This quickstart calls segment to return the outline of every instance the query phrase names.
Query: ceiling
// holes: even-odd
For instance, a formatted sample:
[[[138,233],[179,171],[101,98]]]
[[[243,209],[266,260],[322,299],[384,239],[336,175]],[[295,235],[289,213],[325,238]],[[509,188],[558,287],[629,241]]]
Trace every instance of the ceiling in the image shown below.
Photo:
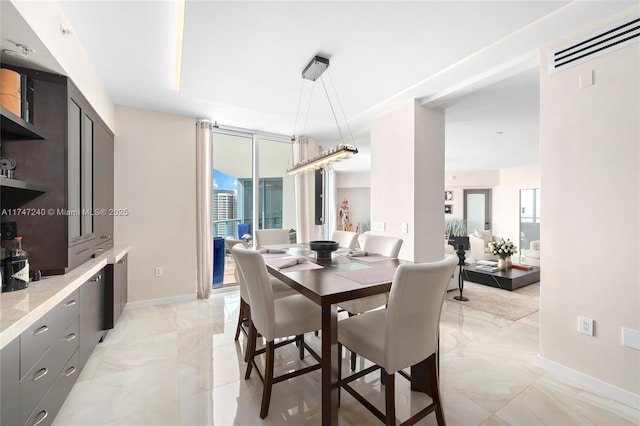
[[[328,146],[340,140],[339,127],[348,142],[352,138],[362,153],[336,166],[337,171],[359,171],[369,168],[369,128],[376,117],[416,98],[426,106],[446,109],[446,169],[451,171],[496,169],[538,163],[538,49],[633,5],[637,1],[419,1],[353,2],[305,1],[289,2],[201,1],[185,0],[183,42],[179,44],[180,1],[60,1],[64,24],[81,43],[99,73],[116,104],[197,117],[206,117],[224,125],[286,135],[306,135],[323,141]],[[13,47],[17,41],[46,50],[24,23],[4,11],[9,9],[3,1],[2,48]],[[329,57],[331,64],[323,76],[328,96],[322,83],[301,79],[301,71],[314,55]],[[28,59],[48,69],[63,72],[42,51]],[[2,55],[3,62],[20,62],[21,58]],[[181,59],[179,81],[176,63]],[[330,107],[335,109],[338,125]]]

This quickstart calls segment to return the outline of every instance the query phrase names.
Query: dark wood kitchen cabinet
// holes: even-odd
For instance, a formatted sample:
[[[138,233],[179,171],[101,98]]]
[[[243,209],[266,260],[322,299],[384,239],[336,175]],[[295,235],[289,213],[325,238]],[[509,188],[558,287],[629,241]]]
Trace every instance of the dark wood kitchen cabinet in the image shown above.
[[[113,247],[114,221],[114,214],[113,210],[114,202],[114,136],[110,130],[103,124],[99,122],[94,127],[93,172],[93,196],[94,208],[97,214],[94,217],[94,231],[96,238],[96,256],[107,250]]]
[[[38,129],[38,138],[16,127],[18,136],[2,133],[2,156],[16,159],[15,178],[33,185],[27,198],[23,189],[5,188],[8,179],[3,178],[2,206],[19,204],[25,213],[9,211],[1,217],[3,222],[17,222],[18,234],[23,237],[23,247],[29,254],[31,270],[40,269],[44,275],[66,273],[112,245],[113,223],[112,209],[113,205],[113,134],[108,128],[71,80],[64,76],[17,67],[9,67],[29,77],[33,84],[33,98],[30,122],[23,125],[29,130]]]
[[[20,362],[19,355],[19,339],[17,338],[0,350],[0,426],[9,426],[19,424],[19,378],[20,380],[19,369]]]
[[[78,363],[81,370],[84,366],[97,345],[103,338],[106,333],[105,320],[106,283],[105,268],[91,278],[80,287],[80,326],[79,359]]]
[[[127,272],[127,257],[126,255],[114,264],[108,264],[106,268],[106,290],[105,313],[105,328],[110,329],[114,328],[127,302],[128,283]]]

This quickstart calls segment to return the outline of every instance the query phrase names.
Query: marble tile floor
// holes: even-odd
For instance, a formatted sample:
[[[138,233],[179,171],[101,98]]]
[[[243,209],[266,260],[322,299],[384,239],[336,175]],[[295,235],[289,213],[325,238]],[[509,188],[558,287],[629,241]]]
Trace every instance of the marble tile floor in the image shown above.
[[[240,296],[236,289],[224,289],[214,293],[209,300],[159,306],[125,311],[117,326],[95,350],[54,422],[55,426],[124,425],[320,425],[320,375],[318,371],[274,385],[269,415],[263,422],[259,417],[261,383],[255,372],[249,381],[243,379],[245,364],[242,359],[245,341],[233,342]],[[538,335],[538,311],[513,320],[445,299],[441,323],[441,389],[446,420],[449,425],[640,425],[640,415],[638,411],[593,393],[537,367]],[[402,421],[431,402],[428,396],[409,391],[408,382],[399,376],[396,380],[397,418]],[[350,396],[343,391],[339,419],[341,425],[382,424]],[[382,409],[384,400],[378,375],[374,373],[356,382],[357,388]],[[314,362],[309,354],[303,361],[297,360],[295,347],[290,345],[276,352],[277,375],[291,367]],[[539,297],[539,285],[535,284],[513,292],[515,304],[524,299],[528,305]],[[417,424],[436,425],[434,414]],[[311,334],[305,338],[319,349],[319,339]],[[348,358],[345,353],[343,366],[347,372]],[[488,291],[504,292],[497,289],[482,289]],[[358,357],[360,367],[366,362]]]

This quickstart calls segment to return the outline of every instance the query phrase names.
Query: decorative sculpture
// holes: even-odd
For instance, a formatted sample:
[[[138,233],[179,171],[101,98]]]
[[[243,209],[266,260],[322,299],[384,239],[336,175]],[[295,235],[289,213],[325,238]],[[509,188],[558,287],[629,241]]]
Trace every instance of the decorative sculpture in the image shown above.
[[[465,266],[465,259],[466,255],[463,244],[458,244],[456,253],[459,259],[459,271],[458,286],[460,294],[459,296],[454,296],[454,299],[460,301],[468,301],[469,299],[462,295],[463,291],[463,266]]]

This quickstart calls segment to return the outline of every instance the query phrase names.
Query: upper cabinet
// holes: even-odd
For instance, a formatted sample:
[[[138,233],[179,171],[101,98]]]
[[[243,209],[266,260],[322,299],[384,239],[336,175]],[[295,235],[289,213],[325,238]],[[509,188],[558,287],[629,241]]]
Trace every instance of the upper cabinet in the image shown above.
[[[29,78],[33,91],[29,123],[7,112],[3,111],[2,156],[16,160],[14,177],[17,182],[8,182],[13,179],[2,179],[2,222],[17,222],[19,236],[23,236],[25,250],[29,253],[31,269],[40,269],[46,274],[64,273],[94,256],[105,243],[111,245],[113,232],[113,217],[108,217],[113,205],[113,135],[78,89],[67,77],[34,70],[11,67]],[[5,134],[4,121],[10,119],[26,130],[11,130]],[[33,194],[25,196],[26,191]],[[37,137],[27,131],[33,131]]]

